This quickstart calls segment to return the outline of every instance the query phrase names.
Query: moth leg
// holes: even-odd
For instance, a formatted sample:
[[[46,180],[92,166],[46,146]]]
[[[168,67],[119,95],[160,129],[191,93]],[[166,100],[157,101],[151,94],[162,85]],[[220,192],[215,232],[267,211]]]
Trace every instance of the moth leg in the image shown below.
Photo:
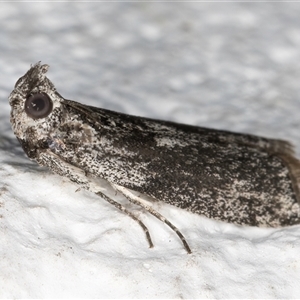
[[[100,187],[95,178],[87,176],[86,172],[83,170],[66,162],[57,155],[49,150],[45,150],[43,151],[39,151],[37,160],[40,165],[46,166],[50,168],[53,172],[58,174],[69,179],[77,184],[83,188],[96,194],[130,217],[140,225],[145,233],[150,249],[154,246],[148,229],[142,221],[136,216],[122,205],[104,194],[103,191],[104,189]]]
[[[142,202],[141,199],[132,193],[126,188],[122,186],[116,184],[112,184],[112,185],[116,190],[120,192],[131,202],[142,207],[143,208],[158,219],[163,222],[173,230],[178,236],[182,242],[184,246],[184,247],[189,254],[192,253],[192,252],[185,238],[181,232],[180,232],[176,226],[175,226],[162,215],[150,206]]]
[[[108,202],[114,206],[118,209],[123,212],[129,216],[139,224],[142,228],[146,235],[146,238],[149,244],[150,249],[151,248],[154,246],[148,229],[142,221],[136,216],[131,212],[124,207],[124,206],[117,202],[112,199],[101,192],[96,192],[97,195],[101,197]]]

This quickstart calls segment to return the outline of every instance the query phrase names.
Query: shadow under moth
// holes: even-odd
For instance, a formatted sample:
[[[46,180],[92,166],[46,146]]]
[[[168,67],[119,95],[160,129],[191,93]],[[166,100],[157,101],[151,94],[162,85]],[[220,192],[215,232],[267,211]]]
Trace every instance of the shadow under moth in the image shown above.
[[[300,174],[300,162],[294,156],[292,147],[288,142],[251,135],[216,130],[134,116],[99,108],[89,106],[73,101],[64,99],[56,90],[53,84],[45,75],[49,66],[37,63],[23,76],[17,81],[9,99],[11,107],[11,122],[14,133],[28,157],[36,161],[39,165],[48,167],[54,172],[71,180],[81,187],[98,195],[121,211],[127,214],[143,228],[150,247],[153,246],[149,230],[137,216],[121,204],[105,194],[105,190],[97,182],[97,177],[106,180],[114,189],[122,194],[132,203],[140,206],[170,227],[180,238],[187,252],[192,253],[185,236],[168,220],[143,199],[143,195],[207,217],[240,225],[275,227],[300,224],[300,194],[299,190]]]

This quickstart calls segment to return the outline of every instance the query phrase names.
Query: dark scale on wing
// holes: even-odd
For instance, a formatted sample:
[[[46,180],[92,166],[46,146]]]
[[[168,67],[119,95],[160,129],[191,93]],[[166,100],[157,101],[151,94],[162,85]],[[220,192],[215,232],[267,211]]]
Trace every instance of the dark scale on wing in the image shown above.
[[[84,106],[78,103],[66,100],[63,107],[68,111],[68,116],[76,116],[69,122],[63,137],[64,127],[58,128],[62,139],[68,148],[60,153],[61,157],[68,153],[64,158],[67,162],[78,166],[95,175],[106,179],[111,182],[151,196],[157,199],[184,209],[216,219],[234,223],[261,226],[271,226],[290,225],[299,223],[300,210],[296,195],[292,185],[289,169],[286,163],[277,153],[280,149],[281,155],[292,156],[291,146],[285,142],[246,135],[200,128],[191,126],[130,116],[102,109]],[[68,132],[70,122],[76,122],[76,117],[79,112],[82,123],[88,126],[95,136],[95,144],[93,141],[71,144],[77,137],[82,139],[82,134],[80,130]]]

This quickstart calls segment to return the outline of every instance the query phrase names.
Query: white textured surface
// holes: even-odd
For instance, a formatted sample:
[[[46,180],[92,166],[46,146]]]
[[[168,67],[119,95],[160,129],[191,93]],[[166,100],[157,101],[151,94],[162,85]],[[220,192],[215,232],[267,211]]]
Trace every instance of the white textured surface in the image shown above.
[[[163,204],[158,204],[159,210],[182,230],[193,250],[193,254],[187,255],[176,236],[154,218],[137,211],[150,229],[156,246],[149,250],[142,230],[131,220],[94,195],[81,191],[75,193],[76,186],[29,161],[23,153],[10,128],[8,96],[16,80],[28,70],[30,64],[40,60],[50,65],[49,76],[64,97],[86,103],[132,114],[171,120],[198,125],[251,133],[291,140],[300,149],[299,112],[300,106],[299,90],[300,68],[300,6],[296,3],[81,3],[0,3],[0,92],[1,100],[0,123],[1,127],[0,142],[0,297],[18,298],[25,297],[173,298],[300,298],[300,226],[282,229],[240,228],[206,219]]]

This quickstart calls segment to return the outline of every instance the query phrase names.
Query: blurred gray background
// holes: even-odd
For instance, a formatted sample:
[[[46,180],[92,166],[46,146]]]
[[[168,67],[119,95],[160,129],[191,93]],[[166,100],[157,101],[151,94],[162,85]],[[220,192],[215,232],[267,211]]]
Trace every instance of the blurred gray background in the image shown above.
[[[0,3],[0,67],[1,125],[7,135],[12,136],[9,121],[9,107],[7,98],[16,80],[26,72],[31,64],[41,61],[50,65],[48,76],[56,86],[62,96],[88,104],[134,114],[198,125],[288,139],[300,147],[300,140],[298,112],[300,108],[299,83],[300,75],[300,3],[201,3],[183,2],[177,3],[125,2],[33,3]]]

